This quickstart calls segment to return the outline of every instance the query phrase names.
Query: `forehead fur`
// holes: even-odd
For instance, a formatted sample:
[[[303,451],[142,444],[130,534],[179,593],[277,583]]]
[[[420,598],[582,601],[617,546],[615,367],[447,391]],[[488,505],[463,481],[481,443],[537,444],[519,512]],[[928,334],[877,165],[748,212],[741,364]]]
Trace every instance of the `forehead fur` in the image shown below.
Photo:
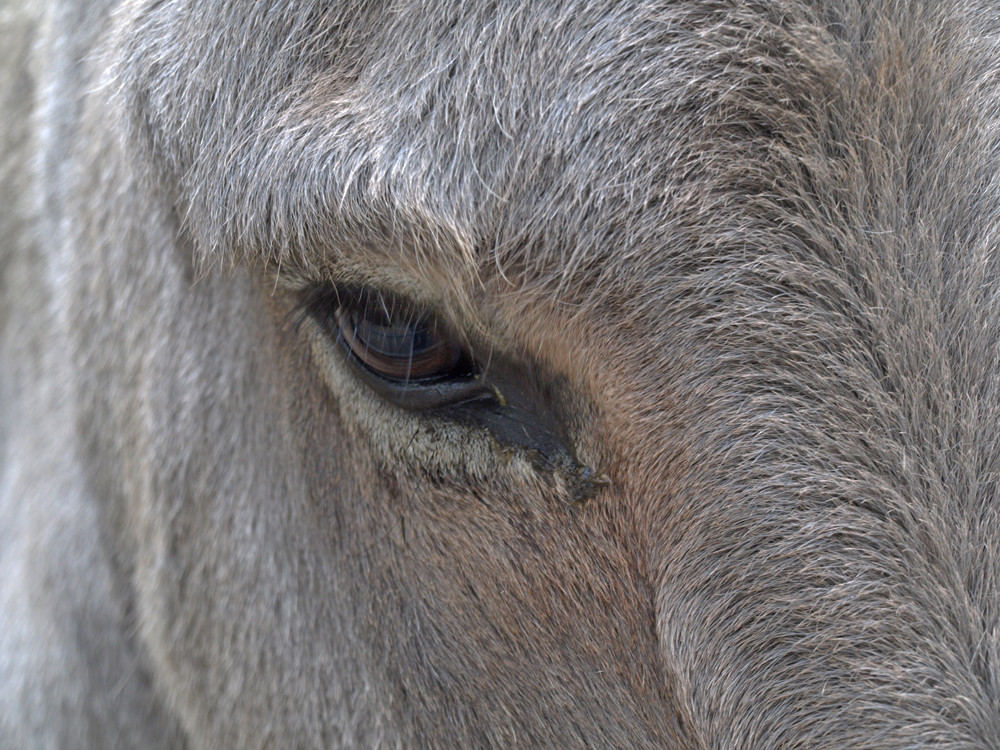
[[[491,272],[588,300],[597,292],[635,294],[718,263],[819,264],[841,275],[864,276],[863,257],[918,253],[928,243],[970,246],[969,224],[920,214],[999,215],[978,205],[994,192],[980,189],[994,178],[961,156],[983,152],[959,143],[995,137],[995,112],[973,103],[998,101],[979,72],[995,52],[993,29],[960,29],[947,3],[898,10],[895,3],[851,3],[816,13],[780,2],[718,3],[371,3],[341,14],[327,3],[301,3],[275,14],[271,3],[183,0],[179,5],[137,1],[119,15],[115,45],[123,56],[114,81],[134,125],[133,135],[166,175],[203,259],[281,258],[310,270],[339,258],[427,269],[464,281]],[[225,36],[200,34],[204,28],[230,28]]]

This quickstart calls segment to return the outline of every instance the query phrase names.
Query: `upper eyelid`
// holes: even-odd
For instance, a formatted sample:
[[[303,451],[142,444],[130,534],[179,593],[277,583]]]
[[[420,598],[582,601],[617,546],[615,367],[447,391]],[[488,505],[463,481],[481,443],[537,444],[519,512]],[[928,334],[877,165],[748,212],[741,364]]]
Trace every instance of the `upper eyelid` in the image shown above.
[[[396,293],[359,286],[323,282],[306,288],[300,293],[301,297],[292,312],[297,326],[301,325],[306,318],[318,319],[323,325],[333,328],[336,324],[336,312],[347,305],[362,309],[371,309],[373,295],[378,297],[377,305],[388,320],[398,325],[423,325],[431,329],[437,334],[454,342],[468,360],[475,364],[479,362],[468,339],[436,309],[426,307]]]
[[[472,358],[478,361],[480,357],[474,356],[477,350],[492,353],[494,347],[478,337],[470,337],[466,326],[458,325],[442,310],[440,305],[413,297],[405,293],[374,284],[326,281],[305,285],[298,291],[299,299],[293,311],[296,322],[301,323],[304,317],[316,312],[323,313],[323,307],[327,308],[326,312],[331,318],[336,306],[351,304],[352,300],[362,299],[377,295],[379,305],[388,319],[400,319],[402,323],[421,321],[457,342]]]

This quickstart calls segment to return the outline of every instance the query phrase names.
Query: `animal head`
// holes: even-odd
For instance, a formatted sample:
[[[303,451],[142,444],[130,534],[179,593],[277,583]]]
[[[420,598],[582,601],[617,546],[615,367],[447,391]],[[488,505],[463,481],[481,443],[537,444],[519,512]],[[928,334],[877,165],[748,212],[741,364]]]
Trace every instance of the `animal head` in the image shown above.
[[[46,469],[12,482],[4,512],[29,505],[16,538],[40,539],[8,586],[11,611],[49,612],[59,648],[23,635],[39,677],[25,678],[12,716],[58,714],[22,706],[48,688],[100,738],[242,747],[988,747],[998,739],[996,476],[998,399],[996,19],[973,4],[744,2],[594,3],[130,2],[57,10],[38,33],[36,257],[8,276],[27,280],[7,339],[24,396],[8,431],[9,453]]]

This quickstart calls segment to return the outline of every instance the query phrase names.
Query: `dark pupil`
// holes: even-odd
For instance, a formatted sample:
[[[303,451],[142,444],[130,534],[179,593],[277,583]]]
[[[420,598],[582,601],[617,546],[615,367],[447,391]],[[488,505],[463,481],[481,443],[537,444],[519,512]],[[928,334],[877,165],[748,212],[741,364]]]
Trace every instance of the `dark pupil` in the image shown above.
[[[391,324],[383,325],[354,313],[350,317],[355,337],[361,341],[369,353],[394,358],[409,358],[422,352],[432,346],[433,342],[432,334],[425,326],[418,322],[410,325]]]
[[[340,308],[336,315],[342,338],[352,354],[371,371],[386,379],[403,382],[438,379],[454,376],[462,358],[462,350],[456,343],[438,334],[433,325],[421,319],[408,316],[393,319],[383,304],[374,308],[368,303],[355,308]]]

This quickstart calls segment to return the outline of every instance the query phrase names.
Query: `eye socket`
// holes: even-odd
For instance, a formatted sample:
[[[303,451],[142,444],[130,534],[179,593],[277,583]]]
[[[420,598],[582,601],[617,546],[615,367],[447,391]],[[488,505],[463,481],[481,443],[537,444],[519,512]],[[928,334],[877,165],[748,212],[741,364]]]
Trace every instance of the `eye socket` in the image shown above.
[[[324,284],[311,289],[304,298],[300,308],[304,316],[311,317],[342,349],[359,377],[384,398],[403,408],[420,411],[480,401],[497,401],[496,391],[483,382],[480,369],[465,348],[435,318],[408,302],[373,290]]]
[[[527,450],[530,462],[541,471],[558,471],[575,483],[574,497],[581,501],[604,482],[588,468],[581,465],[568,445],[563,426],[545,398],[531,392],[525,366],[495,360],[487,375],[465,348],[434,315],[401,298],[370,289],[325,283],[305,290],[298,308],[300,325],[310,318],[320,329],[322,338],[313,338],[312,345],[320,348],[319,364],[328,360],[331,344],[346,359],[349,372],[382,399],[402,409],[434,419],[451,421],[476,429],[485,429],[498,444]],[[343,380],[327,381],[337,397]]]

